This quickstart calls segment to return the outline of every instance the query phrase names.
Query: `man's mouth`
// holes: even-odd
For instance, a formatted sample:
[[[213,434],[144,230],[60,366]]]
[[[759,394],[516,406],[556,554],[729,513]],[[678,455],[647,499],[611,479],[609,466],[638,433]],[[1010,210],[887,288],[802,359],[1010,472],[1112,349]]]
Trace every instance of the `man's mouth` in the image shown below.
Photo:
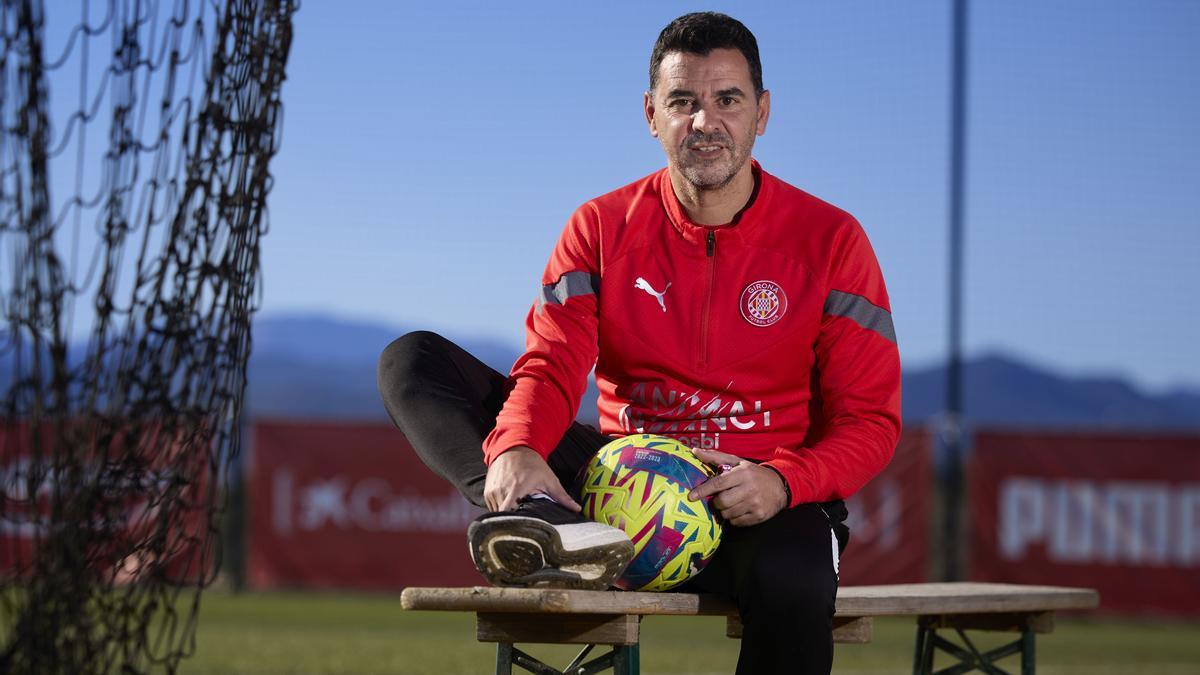
[[[723,149],[723,145],[691,145],[689,149],[700,152],[712,152]]]

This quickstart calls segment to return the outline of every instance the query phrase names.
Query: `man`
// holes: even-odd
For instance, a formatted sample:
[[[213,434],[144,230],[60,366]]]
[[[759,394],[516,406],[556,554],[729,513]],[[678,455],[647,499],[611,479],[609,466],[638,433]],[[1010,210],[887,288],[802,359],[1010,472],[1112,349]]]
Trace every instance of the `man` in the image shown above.
[[[848,538],[843,500],[879,472],[890,459],[900,429],[898,354],[883,280],[866,236],[851,216],[769,175],[749,155],[770,117],[770,93],[764,89],[756,40],[740,22],[715,12],[680,16],[662,31],[651,55],[649,90],[644,97],[645,121],[666,152],[668,168],[585,204],[571,217],[542,276],[542,292],[527,318],[527,348],[506,379],[444,339],[429,333],[410,334],[391,344],[380,362],[379,385],[390,414],[425,461],[473,502],[491,509],[469,529],[472,556],[481,572],[495,583],[605,588],[620,574],[633,552],[627,537],[613,528],[583,521],[570,487],[582,466],[612,437],[636,433],[663,434],[686,442],[704,462],[733,467],[694,490],[692,499],[708,498],[729,525],[716,557],[685,589],[726,594],[738,603],[744,627],[738,673],[828,673],[832,663],[831,621],[836,593],[838,557]],[[601,433],[572,421],[593,366],[600,393]]]

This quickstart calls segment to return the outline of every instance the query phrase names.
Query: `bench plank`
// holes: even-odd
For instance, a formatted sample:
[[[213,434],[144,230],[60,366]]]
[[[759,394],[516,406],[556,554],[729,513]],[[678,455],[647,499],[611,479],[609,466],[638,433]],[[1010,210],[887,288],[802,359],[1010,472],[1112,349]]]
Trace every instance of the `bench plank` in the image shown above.
[[[1006,612],[1036,612],[1093,609],[1099,605],[1099,594],[1093,589],[973,582],[949,582],[848,587],[839,590],[837,601],[837,614],[859,616],[876,616],[995,613]]]
[[[561,589],[473,587],[469,588],[412,588],[402,591],[402,607],[412,610],[581,614],[680,615],[727,615],[736,613],[735,607],[723,597],[705,594],[567,590]],[[838,591],[836,615],[850,617],[1048,612],[1060,610],[1094,609],[1098,604],[1098,594],[1091,589],[965,582],[875,586],[846,586]]]
[[[413,610],[469,611],[543,613],[581,613],[659,615],[723,615],[736,611],[731,602],[717,595],[678,593],[661,593],[524,588],[474,587],[468,588],[424,588],[413,587],[402,590],[401,600],[403,608]]]

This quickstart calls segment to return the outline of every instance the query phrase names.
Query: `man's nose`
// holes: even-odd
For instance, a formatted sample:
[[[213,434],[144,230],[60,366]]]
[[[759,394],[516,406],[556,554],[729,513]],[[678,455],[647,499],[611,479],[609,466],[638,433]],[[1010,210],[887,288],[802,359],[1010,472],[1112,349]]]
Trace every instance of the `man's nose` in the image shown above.
[[[705,133],[709,133],[717,129],[717,116],[711,113],[705,108],[699,108],[692,116],[693,123],[692,126],[694,131]]]

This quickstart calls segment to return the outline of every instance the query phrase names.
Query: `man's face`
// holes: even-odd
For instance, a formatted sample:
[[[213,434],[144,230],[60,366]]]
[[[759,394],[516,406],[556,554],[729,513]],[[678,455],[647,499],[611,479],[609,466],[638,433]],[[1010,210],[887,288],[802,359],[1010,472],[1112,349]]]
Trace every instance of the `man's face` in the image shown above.
[[[667,155],[669,166],[699,190],[712,190],[724,187],[742,170],[750,156],[755,137],[764,133],[769,113],[769,91],[756,98],[747,61],[740,51],[733,49],[714,49],[706,56],[681,52],[669,52],[661,62],[655,91],[646,93],[644,107],[651,134],[660,140]]]

